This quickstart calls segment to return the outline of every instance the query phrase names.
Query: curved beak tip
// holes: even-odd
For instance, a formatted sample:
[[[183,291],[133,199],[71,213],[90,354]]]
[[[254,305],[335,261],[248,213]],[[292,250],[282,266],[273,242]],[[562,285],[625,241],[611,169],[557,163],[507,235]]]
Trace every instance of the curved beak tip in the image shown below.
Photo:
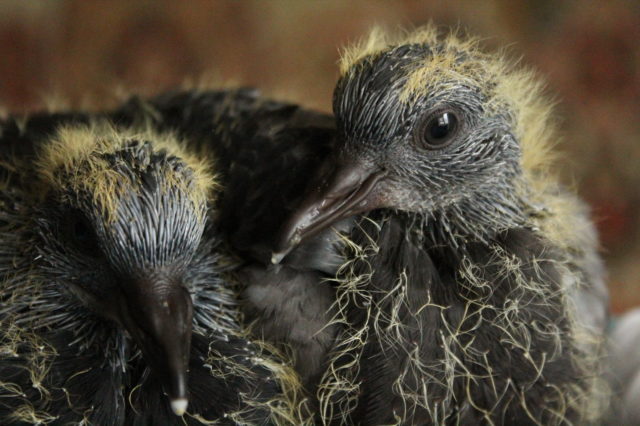
[[[188,404],[188,400],[185,398],[178,398],[170,400],[170,404],[171,408],[174,414],[178,416],[183,416],[186,411]]]
[[[321,180],[323,184],[311,186],[307,191],[300,205],[292,213],[280,229],[279,238],[275,242],[271,262],[277,264],[303,240],[313,236],[334,223],[344,218],[380,207],[380,202],[372,198],[380,180],[386,176],[387,172],[372,164],[354,162],[352,163],[339,163],[334,166],[329,175],[324,175]]]
[[[284,252],[273,252],[272,255],[271,259],[271,263],[275,265],[279,264],[282,260],[287,254],[287,251],[282,251]]]

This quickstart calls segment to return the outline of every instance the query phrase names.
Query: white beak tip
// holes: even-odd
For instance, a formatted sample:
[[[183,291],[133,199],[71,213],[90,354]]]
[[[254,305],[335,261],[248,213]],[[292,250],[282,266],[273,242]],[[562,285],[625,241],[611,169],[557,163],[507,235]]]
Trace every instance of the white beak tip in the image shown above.
[[[285,257],[287,253],[285,252],[282,252],[278,253],[274,253],[272,254],[271,263],[275,265],[279,264],[284,257]]]
[[[171,408],[174,413],[178,416],[182,416],[186,411],[188,404],[188,400],[185,398],[178,398],[170,401]]]

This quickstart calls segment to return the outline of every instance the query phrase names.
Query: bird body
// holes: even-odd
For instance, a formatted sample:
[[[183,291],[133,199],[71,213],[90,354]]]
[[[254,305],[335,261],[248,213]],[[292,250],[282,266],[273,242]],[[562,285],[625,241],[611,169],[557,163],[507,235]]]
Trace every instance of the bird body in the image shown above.
[[[4,424],[207,424],[213,421],[223,424],[297,422],[296,378],[286,364],[263,343],[249,339],[240,322],[236,289],[228,274],[234,263],[224,253],[215,223],[216,213],[209,208],[216,185],[206,158],[197,158],[189,151],[188,144],[170,133],[155,131],[148,127],[118,126],[105,115],[71,114],[40,114],[21,120],[10,118],[2,122],[0,216],[0,422]]]
[[[597,424],[606,408],[607,390],[601,377],[602,342],[607,318],[607,295],[595,232],[583,203],[561,186],[550,169],[552,157],[550,147],[555,141],[552,112],[535,77],[510,65],[503,57],[482,53],[474,41],[453,34],[443,37],[431,26],[394,39],[376,31],[362,44],[345,52],[335,93],[336,141],[303,200],[282,226],[280,240],[274,245],[274,260],[283,259],[293,247],[342,219],[356,216],[356,225],[347,235],[345,261],[336,273],[336,323],[342,327],[319,387],[320,417],[324,423],[399,424]]]

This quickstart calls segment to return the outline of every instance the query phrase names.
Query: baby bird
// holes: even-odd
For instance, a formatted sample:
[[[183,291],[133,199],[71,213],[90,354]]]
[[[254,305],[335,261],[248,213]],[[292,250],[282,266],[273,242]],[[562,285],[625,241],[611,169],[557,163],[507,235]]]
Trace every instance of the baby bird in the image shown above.
[[[227,275],[233,264],[222,252],[215,224],[216,212],[210,208],[217,186],[208,163],[189,152],[186,142],[169,133],[114,125],[112,121],[80,114],[40,114],[20,120],[11,118],[1,123],[0,211],[0,424],[95,424],[99,425],[247,424],[298,423],[294,373],[264,345],[248,339],[240,324],[235,288]]]
[[[344,264],[336,272],[336,317],[332,321],[342,326],[318,389],[322,423],[397,424],[584,424],[598,422],[606,407],[606,389],[600,377],[601,342],[607,317],[607,296],[595,233],[584,204],[560,185],[551,171],[550,147],[556,140],[553,114],[531,72],[519,70],[500,56],[481,53],[475,41],[455,35],[441,36],[429,26],[393,39],[376,30],[365,42],[345,51],[341,61],[341,77],[333,94],[337,136],[330,154],[296,209],[282,225],[281,236],[274,246],[273,262],[280,262],[293,248],[341,220],[355,216],[357,222],[348,235]]]
[[[343,261],[341,253],[342,239],[332,228],[320,233],[299,246],[279,265],[271,266],[271,252],[282,218],[290,214],[298,203],[308,182],[329,152],[334,141],[335,131],[334,119],[331,115],[309,110],[294,104],[270,100],[251,89],[166,92],[152,99],[132,98],[110,116],[121,123],[151,123],[155,127],[176,132],[189,141],[197,141],[215,154],[217,171],[224,190],[217,199],[220,231],[244,263],[236,270],[243,287],[243,312],[247,320],[254,321],[253,334],[286,349],[291,353],[296,370],[312,399],[318,381],[324,370],[327,352],[331,346],[339,325],[329,324],[333,314],[331,307],[335,299],[333,287],[323,279],[334,275]],[[334,226],[346,232],[352,225],[352,221],[346,220]]]

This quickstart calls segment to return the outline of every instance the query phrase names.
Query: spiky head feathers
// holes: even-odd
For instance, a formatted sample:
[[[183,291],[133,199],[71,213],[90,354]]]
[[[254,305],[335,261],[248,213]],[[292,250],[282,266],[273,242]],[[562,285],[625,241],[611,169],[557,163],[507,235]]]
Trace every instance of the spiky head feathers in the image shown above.
[[[402,84],[398,88],[400,98],[406,102],[415,102],[417,97],[427,95],[438,89],[444,91],[462,86],[471,87],[482,95],[485,113],[508,112],[511,126],[521,148],[523,170],[528,173],[546,169],[552,156],[551,149],[556,140],[552,106],[543,92],[544,85],[532,71],[518,66],[503,53],[487,53],[481,50],[479,39],[461,35],[454,31],[445,35],[432,24],[411,32],[388,33],[376,27],[364,38],[343,50],[339,64],[342,79],[348,79],[360,69],[372,64],[384,56],[393,56],[393,51],[404,46],[423,47],[423,54],[416,57],[404,67]]]
[[[340,65],[342,74],[336,86],[333,102],[337,131],[337,143],[326,175],[319,176],[312,192],[286,224],[274,252],[280,256],[302,239],[339,219],[379,208],[390,208],[419,215],[423,220],[439,225],[428,227],[448,240],[485,239],[499,231],[520,226],[535,226],[532,214],[541,200],[555,197],[557,182],[547,171],[550,161],[549,147],[553,141],[553,124],[550,120],[550,107],[541,95],[541,86],[530,72],[517,69],[502,55],[481,53],[478,41],[453,34],[441,37],[432,25],[405,35],[389,36],[376,28],[364,41],[344,51]]]
[[[542,97],[542,86],[530,71],[519,69],[501,54],[488,54],[481,51],[477,40],[463,37],[453,33],[442,37],[432,25],[412,33],[398,36],[388,36],[376,28],[364,41],[344,51],[340,65],[342,74],[334,95],[334,110],[343,142],[342,157],[359,157],[360,162],[373,164],[387,173],[387,179],[378,186],[377,205],[437,215],[458,203],[481,204],[490,216],[481,227],[503,218],[504,224],[494,223],[496,228],[514,226],[524,210],[538,201],[534,195],[555,190],[556,180],[547,173],[551,158],[550,146],[555,142],[550,104]],[[482,210],[474,213],[474,222],[483,217]]]
[[[39,162],[39,171],[46,184],[47,196],[56,207],[67,206],[69,216],[77,215],[75,228],[66,231],[84,234],[96,232],[105,252],[111,255],[118,265],[124,268],[164,265],[175,257],[194,249],[204,228],[208,199],[216,185],[207,163],[184,150],[183,145],[172,135],[118,128],[103,121],[87,126],[63,127],[51,141],[45,146]],[[81,235],[80,239],[89,239],[90,235]]]
[[[40,260],[36,265],[37,275],[53,289],[51,304],[64,309],[67,325],[74,323],[80,315],[89,316],[89,312],[110,324],[117,323],[129,333],[154,371],[160,373],[163,389],[179,407],[184,407],[187,396],[187,376],[192,330],[202,331],[202,320],[215,329],[224,329],[230,320],[225,308],[200,306],[200,292],[220,302],[227,297],[224,293],[217,295],[220,283],[219,272],[212,266],[218,259],[211,251],[218,241],[213,234],[203,238],[208,211],[208,203],[215,185],[207,163],[186,151],[187,144],[172,135],[117,127],[107,122],[97,121],[89,125],[63,127],[49,140],[45,141],[36,169],[40,176],[37,187],[41,193],[32,195],[35,232],[33,245]],[[118,353],[109,353],[109,359],[119,359]],[[219,311],[219,317],[208,315]]]
[[[158,133],[148,129],[135,129],[119,128],[107,122],[95,122],[89,125],[60,127],[56,136],[45,146],[39,162],[39,172],[51,189],[90,193],[95,203],[110,220],[114,219],[118,206],[118,199],[127,191],[140,191],[142,173],[154,173],[164,192],[175,186],[180,187],[196,205],[203,204],[217,185],[211,173],[211,165],[184,149],[185,144],[169,133]]]

